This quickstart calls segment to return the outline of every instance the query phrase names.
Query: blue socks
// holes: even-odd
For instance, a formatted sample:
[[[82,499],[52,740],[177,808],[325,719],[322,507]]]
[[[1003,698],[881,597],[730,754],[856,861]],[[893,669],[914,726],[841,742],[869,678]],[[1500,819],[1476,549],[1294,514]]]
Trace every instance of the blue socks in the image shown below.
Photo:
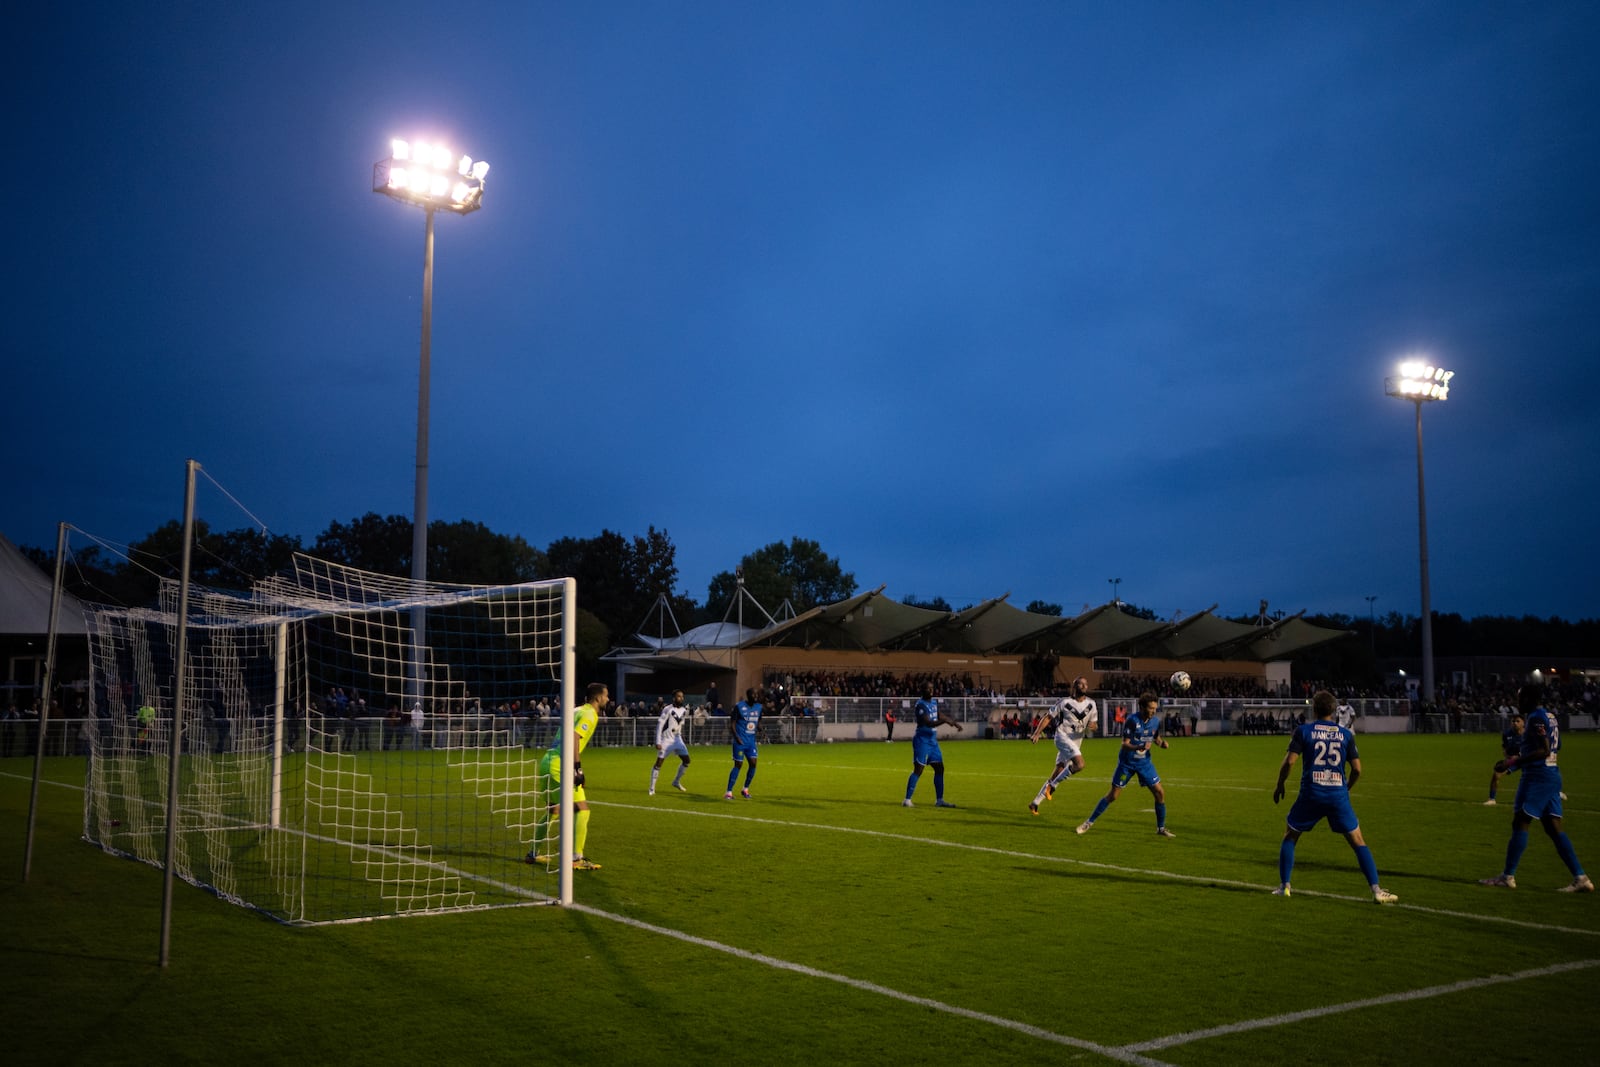
[[[1295,860],[1296,840],[1285,836],[1281,843],[1278,863],[1279,867],[1280,883],[1286,884],[1291,881],[1291,876]]]
[[[1369,848],[1363,845],[1355,848],[1355,854],[1362,873],[1366,878],[1369,886],[1379,885],[1379,880],[1376,865]]]
[[[1098,819],[1105,811],[1109,805],[1110,801],[1108,797],[1102,797],[1096,806],[1088,821],[1092,823]]]
[[[1505,868],[1503,873],[1507,875],[1514,875],[1528,844],[1528,834],[1526,830],[1514,830],[1508,843],[1507,847]]]
[[[1157,830],[1163,828],[1165,824],[1166,812],[1166,805],[1162,802],[1155,803],[1155,813]]]
[[[908,778],[905,795],[905,799],[910,800],[916,788],[918,780],[918,776],[912,773]]]
[[[1556,835],[1553,839],[1558,854],[1575,878],[1581,876],[1585,873],[1576,856],[1575,851],[1566,833],[1564,831]]]
[[[736,762],[730,772],[727,784],[726,792],[731,793],[735,787],[742,764]]]
[[[944,787],[944,775],[943,771],[935,771],[934,778],[934,786],[936,794],[936,801],[943,799]]]

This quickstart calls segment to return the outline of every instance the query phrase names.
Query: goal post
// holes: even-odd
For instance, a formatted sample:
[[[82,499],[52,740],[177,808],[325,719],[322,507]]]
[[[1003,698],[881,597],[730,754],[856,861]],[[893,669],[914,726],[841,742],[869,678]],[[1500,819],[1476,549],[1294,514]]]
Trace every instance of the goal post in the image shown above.
[[[294,924],[355,921],[389,916],[571,900],[571,774],[564,775],[559,819],[540,818],[556,800],[538,774],[541,734],[526,709],[553,702],[570,718],[573,702],[575,581],[567,579],[487,587],[457,586],[382,576],[297,555],[292,571],[258,583],[247,595],[192,590],[184,631],[187,644],[182,737],[171,736],[179,615],[165,591],[159,609],[89,608],[91,707],[102,728],[91,732],[83,836],[105,850],[162,867],[170,785],[176,797],[174,874],[232,901]],[[559,824],[561,848],[534,838]],[[538,853],[558,855],[560,862],[532,865],[523,858]],[[425,641],[412,620],[426,614]]]

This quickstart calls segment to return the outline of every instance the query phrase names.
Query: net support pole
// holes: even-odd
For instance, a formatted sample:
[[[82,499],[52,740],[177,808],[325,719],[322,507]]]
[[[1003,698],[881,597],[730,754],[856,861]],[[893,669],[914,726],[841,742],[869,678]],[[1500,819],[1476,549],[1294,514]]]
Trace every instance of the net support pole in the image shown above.
[[[179,592],[176,616],[175,659],[172,705],[172,721],[169,733],[169,762],[159,964],[164,970],[169,962],[171,918],[179,811],[179,782],[182,759],[184,699],[187,682],[187,616],[191,575],[196,475],[201,466],[190,458],[186,463],[186,477]]]
[[[48,621],[47,648],[43,671],[41,702],[39,712],[39,727],[30,795],[22,876],[22,882],[27,883],[31,870],[31,859],[36,823],[38,798],[43,766],[56,655],[59,612],[62,591],[67,523],[61,521],[58,525],[54,579]]]
[[[271,760],[270,806],[270,826],[275,829],[281,827],[284,721],[286,713],[288,638],[288,623],[284,622],[277,625],[275,644],[275,668]]]
[[[572,733],[576,700],[575,662],[576,658],[576,580],[570,577],[563,580],[562,599],[561,677],[562,782],[561,799],[559,863],[559,897],[561,905],[571,905],[573,901],[573,845],[574,839],[573,764],[575,760],[575,746]]]

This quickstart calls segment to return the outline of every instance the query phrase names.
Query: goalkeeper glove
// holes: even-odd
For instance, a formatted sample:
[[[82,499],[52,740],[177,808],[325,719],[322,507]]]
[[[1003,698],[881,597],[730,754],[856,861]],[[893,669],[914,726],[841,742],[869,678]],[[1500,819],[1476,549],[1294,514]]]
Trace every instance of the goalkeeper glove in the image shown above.
[[[585,785],[585,777],[581,765],[574,765],[574,779],[573,783],[575,788],[582,787]]]

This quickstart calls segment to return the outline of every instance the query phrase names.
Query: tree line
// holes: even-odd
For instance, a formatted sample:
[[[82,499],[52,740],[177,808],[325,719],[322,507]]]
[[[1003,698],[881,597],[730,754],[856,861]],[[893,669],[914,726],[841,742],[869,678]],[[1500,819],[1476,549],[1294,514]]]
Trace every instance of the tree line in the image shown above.
[[[667,531],[650,526],[644,534],[629,536],[607,529],[590,538],[562,537],[539,549],[519,535],[498,534],[477,521],[430,522],[427,573],[431,580],[453,584],[495,585],[571,576],[578,582],[580,659],[591,669],[603,652],[638,631],[662,635],[647,625],[663,597],[681,629],[727,618],[740,584],[768,611],[777,613],[785,603],[797,613],[855,595],[857,579],[815,541],[799,537],[762,546],[743,556],[736,568],[713,575],[701,600],[680,592],[675,546]],[[380,574],[403,577],[411,574],[412,522],[407,516],[368,513],[347,522],[334,521],[307,545],[299,536],[274,534],[251,528],[216,531],[197,519],[191,580],[209,588],[246,590],[256,580],[285,570],[297,551]],[[1434,612],[1433,633],[1435,656],[1547,656],[1555,659],[1594,656],[1600,649],[1600,620],[1497,616],[1472,617]],[[161,581],[178,579],[181,562],[181,524],[173,520],[128,547],[126,558],[114,556],[97,545],[71,550],[63,582],[67,591],[90,602],[139,607],[155,602]],[[1306,615],[1312,624],[1352,632],[1353,636],[1297,656],[1295,671],[1326,679],[1376,678],[1378,661],[1416,655],[1420,647],[1420,619],[1394,612],[1376,618],[1338,614]],[[939,611],[959,610],[942,597],[907,594],[900,602]],[[54,573],[54,551],[24,545],[21,550],[48,574]],[[1063,616],[1060,604],[1034,599],[1026,611]],[[1136,617],[1154,619],[1157,614],[1132,603],[1120,608]]]

